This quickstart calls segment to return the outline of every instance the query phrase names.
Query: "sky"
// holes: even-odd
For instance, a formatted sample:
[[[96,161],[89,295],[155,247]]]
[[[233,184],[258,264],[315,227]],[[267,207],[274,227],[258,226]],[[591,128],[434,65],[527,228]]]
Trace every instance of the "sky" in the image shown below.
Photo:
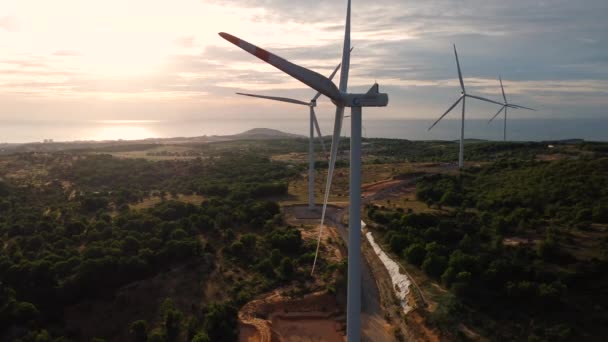
[[[101,0],[21,0],[0,2],[0,121],[46,121],[145,120],[178,121],[199,120],[278,119],[296,116],[300,107],[236,96],[237,91],[309,100],[315,93],[304,85],[237,48],[217,35],[222,30],[260,46],[293,62],[326,75],[339,63],[342,47],[346,0],[294,0]],[[388,107],[366,110],[364,116],[379,119],[435,119],[457,99],[460,92],[452,46],[456,43],[468,92],[500,100],[498,76],[502,76],[510,102],[540,109],[536,112],[518,111],[511,115],[523,118],[607,118],[608,89],[608,0],[451,0],[406,1],[402,0],[353,1],[352,25],[352,60],[348,91],[366,91],[376,80],[391,99]],[[490,118],[498,109],[493,105],[468,101],[467,116],[473,118]],[[320,101],[319,116],[329,120],[333,114],[333,106],[326,98]]]

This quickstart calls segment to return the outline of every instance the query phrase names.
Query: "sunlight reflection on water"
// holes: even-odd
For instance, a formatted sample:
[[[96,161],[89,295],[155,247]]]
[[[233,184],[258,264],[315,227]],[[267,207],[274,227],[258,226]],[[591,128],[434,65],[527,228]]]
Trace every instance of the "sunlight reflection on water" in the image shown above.
[[[91,136],[91,140],[135,140],[156,137],[158,137],[158,133],[156,133],[150,128],[143,125],[137,125],[117,123],[113,124],[104,125],[96,129],[96,133]]]
[[[163,120],[104,120],[71,122],[39,121],[0,121],[0,143],[7,142],[13,143],[34,142],[49,139],[56,141],[97,140],[129,140],[151,138],[190,137],[209,135],[219,135],[236,134],[254,128],[271,128],[290,133],[308,135],[308,120],[289,119],[277,120],[247,118],[242,120],[227,120],[223,119],[179,121]],[[577,138],[608,141],[608,119],[581,119],[558,120],[514,119],[509,121],[509,140],[543,140]],[[459,138],[460,126],[459,120],[444,120],[430,132],[426,130],[433,120],[376,120],[364,119],[364,136],[407,139],[414,140],[455,140]],[[502,123],[488,125],[486,120],[467,119],[465,131],[466,137],[493,140],[502,140]],[[333,118],[326,116],[319,116],[322,134],[328,137],[333,126]],[[342,131],[342,136],[348,136],[350,123],[347,119]]]

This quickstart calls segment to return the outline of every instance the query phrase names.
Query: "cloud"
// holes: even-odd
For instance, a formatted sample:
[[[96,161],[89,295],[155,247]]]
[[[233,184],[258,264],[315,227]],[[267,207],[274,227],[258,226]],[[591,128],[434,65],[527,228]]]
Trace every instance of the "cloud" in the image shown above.
[[[0,17],[0,29],[3,29],[9,32],[15,32],[19,30],[19,22],[16,17],[8,16],[3,16],[5,17]]]
[[[83,55],[81,53],[75,50],[58,50],[52,53],[53,56],[64,56],[68,57],[79,56]]]
[[[192,48],[196,46],[195,41],[195,37],[193,36],[182,36],[184,37],[179,37],[174,40],[174,44],[177,46],[184,48]]]
[[[352,42],[354,48],[348,88],[353,91],[366,91],[376,80],[391,96],[390,107],[383,110],[396,116],[403,112],[425,118],[429,112],[439,111],[460,93],[452,44],[456,43],[467,88],[472,92],[499,97],[498,75],[503,75],[508,96],[518,103],[532,107],[552,108],[551,112],[566,116],[574,112],[601,113],[606,103],[608,84],[608,22],[604,17],[608,10],[608,2],[604,0],[586,0],[582,3],[569,0],[536,1],[522,0],[458,0],[457,5],[451,0],[377,0],[353,3]],[[218,6],[235,12],[246,8],[255,10],[238,12],[252,14],[247,25],[223,27],[225,21],[200,24],[165,22],[172,30],[161,38],[144,30],[133,35],[153,52],[159,52],[159,61],[143,75],[137,74],[120,77],[90,70],[76,62],[93,57],[93,53],[77,44],[45,45],[37,55],[27,50],[0,58],[0,92],[7,94],[31,94],[48,99],[72,98],[139,101],[144,109],[154,96],[169,102],[171,97],[184,105],[206,101],[215,103],[214,111],[237,112],[241,103],[253,103],[235,98],[234,91],[251,91],[307,99],[315,92],[302,84],[218,37],[216,32],[224,29],[293,62],[326,75],[339,63],[342,49],[345,1],[241,0],[213,0]],[[15,30],[17,21],[11,17],[1,17],[0,34],[10,26]],[[122,50],[113,50],[108,56],[99,58],[107,63],[107,57],[120,64]],[[131,56],[124,69],[139,63],[147,54]],[[268,115],[277,114],[284,107],[263,106]],[[0,39],[0,45],[11,43]],[[163,45],[156,50],[157,40]],[[120,112],[120,105],[111,108]]]

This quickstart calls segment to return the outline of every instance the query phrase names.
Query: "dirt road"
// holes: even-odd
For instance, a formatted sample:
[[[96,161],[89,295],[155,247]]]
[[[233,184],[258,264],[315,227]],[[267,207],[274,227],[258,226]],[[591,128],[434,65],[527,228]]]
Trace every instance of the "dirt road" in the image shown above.
[[[362,339],[372,341],[395,341],[394,337],[390,335],[390,329],[387,323],[384,319],[384,312],[382,307],[379,289],[373,276],[367,259],[362,257],[362,273],[361,291],[362,297],[361,302],[362,324],[363,332]],[[342,224],[344,216],[348,210],[346,209],[337,209],[328,213],[329,219],[337,229],[339,234],[344,241],[348,248],[348,229]]]
[[[362,294],[361,308],[362,324],[362,341],[368,341],[389,342],[395,340],[391,332],[391,328],[384,318],[384,311],[381,304],[381,300],[379,290],[368,263],[366,259],[362,258],[363,262],[362,267],[362,282],[361,286]],[[335,227],[339,235],[347,247],[348,243],[348,230],[342,222],[347,209],[335,206],[328,206],[327,211],[326,225]],[[291,217],[295,217],[294,223],[319,224],[320,214],[316,213],[311,214],[306,206],[294,206],[286,208]]]
[[[389,324],[385,318],[388,313],[382,302],[387,303],[393,300],[392,287],[388,273],[374,252],[363,253],[361,292],[362,291],[361,311],[362,325],[362,341],[378,341],[383,342],[396,341],[393,331],[396,322]],[[417,180],[413,177],[402,180],[388,180],[363,186],[363,205],[368,204],[372,201],[395,195],[405,187],[412,186]],[[348,208],[330,205],[327,209],[326,225],[335,227],[338,234],[348,248],[348,228],[342,223],[348,212]],[[296,218],[292,223],[319,224],[321,207],[319,207],[316,213],[311,213],[306,206],[297,205],[285,208],[290,217]],[[399,326],[404,334],[408,336],[403,321],[399,320]],[[374,278],[375,274],[379,279]]]

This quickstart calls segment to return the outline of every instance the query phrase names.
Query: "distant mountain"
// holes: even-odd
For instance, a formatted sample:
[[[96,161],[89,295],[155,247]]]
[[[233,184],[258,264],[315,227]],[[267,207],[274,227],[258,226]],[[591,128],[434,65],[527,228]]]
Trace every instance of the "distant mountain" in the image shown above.
[[[272,139],[297,138],[306,138],[305,136],[296,134],[288,133],[273,129],[265,128],[254,128],[247,131],[237,134],[230,136],[224,136],[224,138],[247,139],[255,139],[259,140]]]

